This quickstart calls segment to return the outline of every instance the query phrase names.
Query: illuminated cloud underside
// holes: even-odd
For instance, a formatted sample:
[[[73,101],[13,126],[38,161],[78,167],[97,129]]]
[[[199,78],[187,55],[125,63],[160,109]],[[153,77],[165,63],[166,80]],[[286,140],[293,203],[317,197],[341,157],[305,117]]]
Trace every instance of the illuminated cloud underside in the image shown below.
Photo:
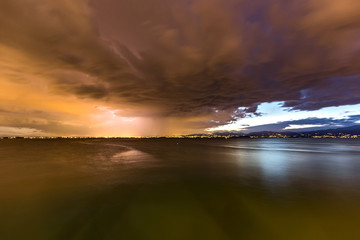
[[[350,109],[355,109],[360,102],[360,2],[356,0],[292,0],[257,1],[243,0],[192,0],[187,1],[165,0],[136,0],[132,1],[114,0],[57,0],[49,1],[27,0],[5,0],[0,2],[0,135],[19,134],[98,136],[106,135],[119,136],[158,135],[196,133],[209,129],[239,129],[238,123],[251,116],[265,124],[273,123],[260,115],[263,102],[281,102],[289,111],[315,113],[327,107],[348,105]],[[279,121],[287,121],[286,113]],[[313,117],[324,117],[323,115],[309,114]]]
[[[308,128],[323,127],[327,125],[317,124],[307,124],[301,125],[291,124],[287,127],[283,129],[285,130],[300,129],[306,129]]]

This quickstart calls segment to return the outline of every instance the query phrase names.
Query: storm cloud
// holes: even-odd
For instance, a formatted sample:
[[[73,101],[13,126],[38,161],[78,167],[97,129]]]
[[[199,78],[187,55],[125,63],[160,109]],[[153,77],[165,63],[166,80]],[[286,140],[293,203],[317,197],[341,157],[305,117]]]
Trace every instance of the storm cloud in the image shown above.
[[[51,122],[53,114],[61,116],[55,121],[61,125],[86,123],[86,117],[76,115],[77,109],[89,108],[85,111],[89,116],[99,106],[105,106],[117,115],[124,117],[137,117],[157,119],[160,125],[164,125],[162,119],[170,119],[177,126],[199,129],[224,124],[251,113],[256,114],[257,105],[263,102],[284,101],[284,106],[297,110],[316,110],[325,107],[360,103],[360,2],[356,0],[293,0],[289,1],[281,0],[268,1],[264,0],[184,0],[135,0],[131,1],[113,0],[59,0],[47,1],[25,0],[6,0],[0,2],[0,82],[3,88],[2,102],[7,104],[7,112],[16,108],[47,112],[43,116],[25,115],[29,122],[39,118]],[[11,126],[13,114],[3,112],[2,126]],[[62,100],[75,106],[73,111],[59,105]],[[4,91],[11,91],[17,96],[16,101]],[[51,132],[50,128],[39,126],[35,129]],[[28,96],[30,91],[38,97]],[[22,127],[34,128],[31,124]],[[44,106],[43,101],[47,101],[49,105]],[[240,105],[245,110],[239,112]]]

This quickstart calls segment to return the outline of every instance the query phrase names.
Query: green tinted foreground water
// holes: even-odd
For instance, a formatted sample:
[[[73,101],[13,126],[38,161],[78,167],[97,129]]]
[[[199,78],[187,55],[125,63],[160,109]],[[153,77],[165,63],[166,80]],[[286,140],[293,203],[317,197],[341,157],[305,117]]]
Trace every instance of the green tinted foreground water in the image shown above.
[[[279,139],[245,140],[237,139],[205,140],[177,139],[99,140],[26,140],[0,140],[0,239],[155,239],[178,240],[195,239],[321,239],[360,239],[360,141],[354,140]]]

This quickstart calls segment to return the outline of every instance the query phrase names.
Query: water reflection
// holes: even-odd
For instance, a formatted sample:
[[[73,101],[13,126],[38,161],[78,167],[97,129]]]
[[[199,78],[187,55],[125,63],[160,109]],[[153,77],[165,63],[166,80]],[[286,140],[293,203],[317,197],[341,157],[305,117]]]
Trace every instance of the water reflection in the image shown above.
[[[125,151],[114,154],[109,160],[109,162],[114,163],[119,163],[129,165],[129,164],[142,163],[146,162],[148,164],[152,164],[148,162],[153,159],[151,155],[134,149],[130,149],[130,150]]]
[[[223,146],[235,149],[236,161],[241,173],[240,177],[244,180],[245,176],[259,177],[266,186],[271,187],[281,187],[301,184],[309,188],[320,188],[337,191],[350,188],[356,192],[360,184],[360,177],[358,173],[360,166],[360,147],[357,145],[337,145],[333,142],[307,142],[303,140],[289,140],[263,139],[265,140],[245,141],[238,141],[236,146],[233,142]]]
[[[50,140],[38,141],[26,140],[0,141],[0,239],[180,239],[295,239],[360,239],[357,223],[360,221],[360,141],[296,139],[269,139],[247,140],[236,139],[218,140],[171,140],[167,139],[149,140],[109,140]]]
[[[268,183],[272,185],[274,184],[278,186],[286,185],[288,183],[289,167],[290,161],[292,161],[287,151],[280,150],[270,151],[259,151],[257,161],[258,166],[261,170],[264,182]]]

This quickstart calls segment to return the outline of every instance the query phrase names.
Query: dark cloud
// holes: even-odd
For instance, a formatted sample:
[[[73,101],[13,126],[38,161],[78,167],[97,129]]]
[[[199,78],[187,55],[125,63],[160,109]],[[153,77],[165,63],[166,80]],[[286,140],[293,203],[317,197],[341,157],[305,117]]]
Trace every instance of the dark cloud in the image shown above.
[[[353,75],[351,76],[334,76],[323,80],[323,85],[319,86],[315,86],[309,89],[305,89],[301,92],[302,94],[300,99],[291,101],[287,101],[284,105],[284,107],[290,107],[297,110],[316,110],[325,107],[335,106],[356,104],[360,102],[360,75]]]
[[[100,1],[93,0],[93,4],[97,26],[102,37],[113,43],[119,52],[137,72],[146,89],[142,90],[138,100],[144,104],[159,104],[167,114],[190,114],[207,113],[209,108],[227,110],[230,116],[238,106],[249,106],[249,112],[259,102],[287,101],[286,105],[299,109],[318,109],[325,106],[333,106],[351,103],[359,103],[359,91],[354,90],[352,95],[346,97],[346,92],[342,91],[330,98],[328,92],[335,91],[342,81],[348,90],[357,85],[358,80],[343,82],[342,78],[359,73],[359,45],[355,39],[360,36],[358,32],[360,17],[355,8],[360,9],[358,1],[335,2],[330,0],[316,1],[240,1],[161,1],[151,2],[138,0],[131,4],[127,2],[110,0]],[[316,99],[308,101],[301,96],[301,90],[309,90]],[[300,107],[301,102],[312,105],[312,108]],[[121,83],[113,82],[121,86],[116,89],[122,94]],[[327,79],[335,77],[330,85]]]
[[[47,1],[25,0],[5,0],[0,2],[0,47],[20,52],[26,60],[0,61],[4,76],[15,81],[41,78],[48,89],[55,94],[75,96],[119,109],[127,106],[132,110],[124,115],[189,118],[203,116],[214,121],[199,120],[207,125],[230,122],[251,113],[257,115],[257,105],[263,102],[285,101],[285,106],[300,110],[315,110],[324,107],[360,103],[359,73],[360,65],[360,2],[356,0],[276,0],[272,1],[260,0],[253,1],[247,0],[188,0],[184,1],[170,0],[135,0],[131,1],[115,0],[59,0]],[[196,119],[193,125],[199,126]]]

